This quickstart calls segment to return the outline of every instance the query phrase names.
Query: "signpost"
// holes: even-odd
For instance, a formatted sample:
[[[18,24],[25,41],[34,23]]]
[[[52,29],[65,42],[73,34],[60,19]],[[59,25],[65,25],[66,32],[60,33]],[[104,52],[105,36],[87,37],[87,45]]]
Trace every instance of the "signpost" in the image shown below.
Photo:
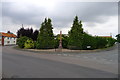
[[[92,46],[87,46],[87,49],[90,49],[91,47]]]

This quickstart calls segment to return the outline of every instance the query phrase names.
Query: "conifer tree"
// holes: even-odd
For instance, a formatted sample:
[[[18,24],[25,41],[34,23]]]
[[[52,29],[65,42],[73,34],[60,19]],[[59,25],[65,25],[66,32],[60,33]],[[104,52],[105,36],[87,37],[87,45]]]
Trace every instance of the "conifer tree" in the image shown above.
[[[82,22],[83,21],[79,21],[77,15],[74,19],[73,24],[70,31],[69,30],[69,35],[68,48],[73,49],[82,49],[83,39],[84,31],[83,33]]]
[[[36,48],[41,49],[47,49],[54,48],[54,39],[53,30],[51,29],[53,29],[52,25],[51,20],[50,18],[46,19],[48,18],[45,18],[44,22],[42,22],[40,30],[40,32],[37,39]]]

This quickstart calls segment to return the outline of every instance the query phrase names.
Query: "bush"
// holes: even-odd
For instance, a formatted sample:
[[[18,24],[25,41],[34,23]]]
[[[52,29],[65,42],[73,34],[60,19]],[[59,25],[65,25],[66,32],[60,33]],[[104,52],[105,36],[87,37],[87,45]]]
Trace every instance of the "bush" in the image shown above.
[[[107,42],[106,38],[102,37],[95,37],[96,39],[97,44],[96,47],[97,49],[101,48],[105,48],[107,44]]]
[[[35,40],[33,43],[34,43],[34,49],[35,49],[37,44]]]
[[[23,48],[29,49],[34,48],[34,43],[32,39],[27,39],[27,40],[24,45],[26,46]]]
[[[54,44],[54,48],[58,48],[59,46],[59,40],[60,40],[58,36],[55,36],[54,41],[55,41]]]
[[[77,46],[68,46],[68,49],[73,50],[81,50],[81,48]]]
[[[17,39],[17,44],[20,48],[24,48],[25,46],[24,45],[27,39],[30,39],[28,37],[24,36]]]
[[[63,34],[62,35],[62,46],[63,48],[67,48],[68,42],[68,36],[67,36]],[[55,38],[55,42],[54,45],[55,43],[55,48],[58,48],[59,47],[60,35],[55,36],[56,40]]]
[[[120,34],[118,34],[117,36],[116,34],[117,40],[117,42],[120,43]]]
[[[63,48],[67,48],[68,43],[69,39],[68,41],[68,36],[64,36],[63,34],[62,43]]]
[[[36,44],[36,48],[39,49],[53,49],[54,47],[54,40],[49,41],[51,40],[45,41],[47,40],[40,39],[40,41],[37,41]]]
[[[97,42],[96,41],[95,37],[92,36],[86,33],[84,33],[83,43],[82,48],[83,49],[87,50],[88,49],[96,49]],[[89,46],[90,46],[90,48],[86,47]]]
[[[114,45],[116,41],[115,39],[111,38],[106,38],[107,41],[107,45],[105,46],[109,47]]]

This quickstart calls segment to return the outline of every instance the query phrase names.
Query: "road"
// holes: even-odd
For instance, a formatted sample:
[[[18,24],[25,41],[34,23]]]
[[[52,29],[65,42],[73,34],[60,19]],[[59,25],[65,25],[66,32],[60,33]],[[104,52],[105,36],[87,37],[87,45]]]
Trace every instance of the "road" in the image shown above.
[[[116,49],[109,51],[100,52],[85,54],[78,54],[66,56],[66,54],[61,54],[63,55],[57,54],[39,53],[24,51],[13,49],[13,46],[6,46],[2,47],[2,65],[3,77],[8,78],[45,78],[115,78],[119,77],[117,75],[118,68],[117,65],[117,49]],[[103,58],[106,58],[106,60],[103,60]],[[97,58],[101,58],[102,59],[97,59]],[[93,59],[91,58],[94,57]],[[110,51],[110,55],[109,53]],[[101,57],[100,55],[101,53]],[[78,56],[80,57],[77,57]]]

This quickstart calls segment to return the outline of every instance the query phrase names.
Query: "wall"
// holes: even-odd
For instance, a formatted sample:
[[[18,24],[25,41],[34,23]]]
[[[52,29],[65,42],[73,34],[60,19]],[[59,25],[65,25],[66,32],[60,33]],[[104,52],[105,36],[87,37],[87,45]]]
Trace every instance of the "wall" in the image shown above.
[[[16,44],[16,42],[17,38],[5,37],[4,40],[4,45],[11,45]]]
[[[0,36],[0,46],[2,43],[2,36]]]

